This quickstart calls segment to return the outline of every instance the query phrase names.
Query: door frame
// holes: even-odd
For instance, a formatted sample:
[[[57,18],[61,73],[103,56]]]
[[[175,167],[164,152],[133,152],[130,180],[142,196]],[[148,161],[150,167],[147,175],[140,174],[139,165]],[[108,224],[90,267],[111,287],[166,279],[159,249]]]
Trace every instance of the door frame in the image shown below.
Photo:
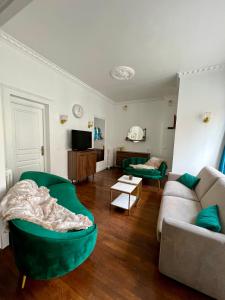
[[[105,124],[105,129],[104,146],[104,160],[102,161],[97,162],[96,165],[96,172],[102,171],[103,170],[107,168],[108,154],[107,152],[108,148],[108,143],[107,145],[108,139],[106,138],[107,124],[106,117],[104,116],[105,117],[95,114],[94,113],[93,119],[93,123],[95,126],[94,122],[95,118],[104,120]],[[93,136],[93,147],[94,145],[94,134]],[[93,132],[94,128],[92,131]]]
[[[43,113],[44,145],[45,149],[44,164],[44,171],[50,172],[51,168],[51,160],[50,162],[51,155],[50,155],[52,147],[51,148],[52,143],[50,131],[50,112],[52,109],[52,101],[46,98],[27,92],[11,87],[5,86],[7,85],[2,85],[3,115],[5,150],[6,168],[12,167],[12,155],[9,150],[11,146],[10,143],[7,132],[7,129],[10,121],[11,124],[11,118],[6,118],[11,112],[10,104],[13,102],[13,97],[15,97],[17,103],[19,104],[21,98],[21,104],[24,105],[25,101],[28,102],[29,106],[38,107],[34,104],[41,104],[44,108]]]

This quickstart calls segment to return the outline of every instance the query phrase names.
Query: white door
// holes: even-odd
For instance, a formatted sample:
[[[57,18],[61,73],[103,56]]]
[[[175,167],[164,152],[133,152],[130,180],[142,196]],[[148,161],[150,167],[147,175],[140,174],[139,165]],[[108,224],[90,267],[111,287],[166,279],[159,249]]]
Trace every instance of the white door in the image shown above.
[[[22,99],[14,96],[10,96],[10,102],[8,107],[7,114],[10,118],[6,122],[7,128],[6,126],[7,154],[7,167],[13,170],[13,179],[14,183],[18,180],[21,174],[26,171],[45,171],[45,106],[37,103]]]

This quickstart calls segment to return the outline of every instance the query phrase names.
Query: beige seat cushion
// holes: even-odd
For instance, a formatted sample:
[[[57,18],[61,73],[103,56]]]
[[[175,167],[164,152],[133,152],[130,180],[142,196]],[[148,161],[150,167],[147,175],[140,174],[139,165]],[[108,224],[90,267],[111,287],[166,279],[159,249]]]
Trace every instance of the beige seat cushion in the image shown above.
[[[157,236],[160,241],[160,237],[162,228],[162,223],[164,218],[172,218],[172,219],[186,222],[191,223],[193,224],[198,213],[202,208],[200,202],[173,196],[163,196],[161,202],[160,210],[158,219],[157,230]]]
[[[219,207],[219,212],[222,229],[222,233],[225,233],[225,178],[219,178],[210,189],[203,197],[201,200],[201,204],[203,208],[205,208],[211,205],[218,205]]]
[[[188,188],[184,185],[177,181],[167,181],[167,182],[164,188],[163,195],[166,196],[174,196],[183,198],[188,199],[195,201],[199,201],[195,192],[195,191],[192,190]]]
[[[225,177],[222,173],[215,169],[211,167],[204,167],[197,176],[201,179],[195,189],[198,199],[201,199],[212,186],[216,181],[218,178]]]

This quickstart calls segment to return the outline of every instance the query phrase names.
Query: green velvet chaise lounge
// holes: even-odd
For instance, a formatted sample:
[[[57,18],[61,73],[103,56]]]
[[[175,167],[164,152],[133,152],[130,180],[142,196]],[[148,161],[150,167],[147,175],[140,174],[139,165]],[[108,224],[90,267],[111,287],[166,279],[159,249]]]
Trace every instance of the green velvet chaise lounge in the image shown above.
[[[122,163],[122,166],[124,174],[131,175],[138,177],[149,179],[157,180],[159,189],[160,189],[160,181],[165,178],[166,174],[167,166],[168,165],[164,162],[163,161],[158,169],[135,169],[130,166],[130,164],[136,165],[137,164],[145,164],[148,160],[148,158],[135,157],[131,157],[131,158],[124,159]]]
[[[36,182],[38,186],[44,186],[48,188],[51,196],[57,198],[59,204],[76,213],[88,216],[93,222],[93,226],[85,230],[61,233],[49,230],[30,222],[18,219],[10,221],[10,238],[15,258],[16,264],[20,272],[24,276],[22,286],[25,284],[26,275],[32,279],[45,280],[61,276],[75,269],[87,259],[94,249],[97,237],[97,228],[92,214],[82,205],[77,196],[74,185],[68,180],[55,175],[39,172],[30,171],[22,174],[20,180],[30,179]]]

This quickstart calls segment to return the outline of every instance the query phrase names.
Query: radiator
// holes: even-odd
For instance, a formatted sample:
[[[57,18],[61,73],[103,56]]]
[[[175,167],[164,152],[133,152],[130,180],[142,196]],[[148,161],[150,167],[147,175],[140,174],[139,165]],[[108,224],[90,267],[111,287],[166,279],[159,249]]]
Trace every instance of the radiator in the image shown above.
[[[8,189],[12,187],[13,183],[13,176],[12,171],[11,169],[7,169],[5,172],[6,184],[6,189],[8,192]]]
[[[6,228],[2,220],[0,218],[0,249],[3,249],[9,245],[9,231],[7,227]],[[13,176],[12,171],[11,169],[7,169],[5,172],[6,186],[6,192],[12,187],[13,183]]]

